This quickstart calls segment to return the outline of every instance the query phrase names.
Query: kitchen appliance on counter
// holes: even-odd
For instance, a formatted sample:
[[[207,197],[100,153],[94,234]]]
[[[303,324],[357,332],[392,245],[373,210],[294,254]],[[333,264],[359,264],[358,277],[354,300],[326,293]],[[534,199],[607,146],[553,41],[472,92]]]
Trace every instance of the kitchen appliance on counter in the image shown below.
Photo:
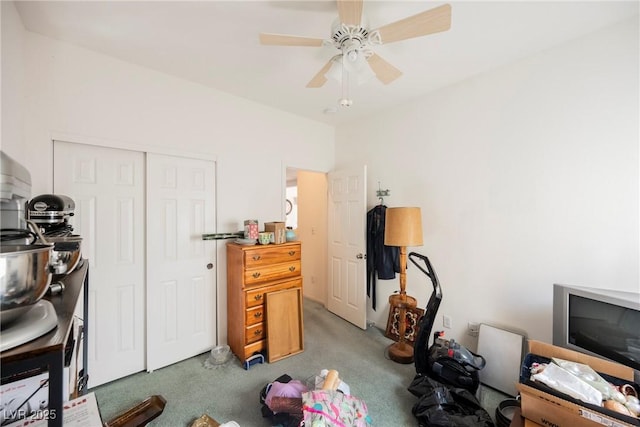
[[[54,307],[49,301],[42,299],[48,289],[53,273],[51,261],[53,244],[35,244],[35,239],[30,239],[28,232],[22,238],[17,234],[12,234],[6,230],[27,231],[25,216],[25,204],[31,193],[31,177],[27,169],[0,150],[1,156],[0,185],[0,204],[2,208],[2,238],[0,244],[0,325],[2,336],[0,343],[1,352],[25,343],[47,333],[56,327],[58,320]]]
[[[27,209],[27,218],[40,227],[41,231],[45,237],[65,237],[73,234],[73,228],[69,222],[69,218],[74,215],[75,207],[75,203],[69,196],[54,194],[44,194],[35,197],[28,202]]]
[[[1,160],[0,167],[0,228],[3,230],[1,239],[3,243],[9,243],[16,244],[27,243],[31,236],[24,232],[26,228],[25,217],[25,206],[27,201],[30,196],[31,186],[31,177],[27,169],[0,150],[0,156]]]
[[[75,270],[81,260],[81,249],[82,237],[73,233],[73,227],[68,220],[74,215],[75,203],[69,196],[57,194],[42,194],[31,199],[27,205],[27,222],[33,228],[37,227],[36,232],[41,233],[40,239],[53,244],[53,261],[57,268],[54,274],[50,290],[53,293],[58,293],[64,290],[63,278]]]

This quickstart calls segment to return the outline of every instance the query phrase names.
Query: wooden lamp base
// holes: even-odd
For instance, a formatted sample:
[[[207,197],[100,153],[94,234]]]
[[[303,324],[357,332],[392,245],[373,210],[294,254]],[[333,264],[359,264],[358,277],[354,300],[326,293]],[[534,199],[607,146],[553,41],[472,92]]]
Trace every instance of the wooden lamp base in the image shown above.
[[[414,360],[414,351],[413,347],[405,342],[397,342],[392,344],[388,347],[388,351],[390,359],[397,363],[406,364],[411,364]]]
[[[399,295],[390,295],[389,300],[391,311],[395,308],[399,309],[398,324],[399,333],[398,342],[393,343],[388,347],[388,351],[390,359],[398,363],[405,364],[409,364],[413,362],[414,351],[413,346],[407,343],[405,339],[406,323],[406,309],[415,309],[417,305],[416,299],[405,294]]]

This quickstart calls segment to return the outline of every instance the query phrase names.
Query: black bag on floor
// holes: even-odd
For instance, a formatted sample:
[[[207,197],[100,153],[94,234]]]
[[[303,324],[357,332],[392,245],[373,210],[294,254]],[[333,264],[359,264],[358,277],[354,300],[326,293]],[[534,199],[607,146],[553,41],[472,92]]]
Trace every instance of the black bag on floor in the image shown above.
[[[424,375],[418,374],[407,389],[419,399],[412,409],[412,413],[417,419],[420,427],[495,427],[490,415],[480,404],[474,395],[466,389],[444,384],[434,380]]]
[[[266,396],[272,383],[269,383],[264,386],[260,392],[261,413],[263,417],[271,420],[271,426],[294,427],[298,427],[301,421],[301,415],[297,414],[292,414],[280,412],[281,413],[273,413],[266,403]],[[288,374],[283,374],[273,382],[287,383],[293,379]]]

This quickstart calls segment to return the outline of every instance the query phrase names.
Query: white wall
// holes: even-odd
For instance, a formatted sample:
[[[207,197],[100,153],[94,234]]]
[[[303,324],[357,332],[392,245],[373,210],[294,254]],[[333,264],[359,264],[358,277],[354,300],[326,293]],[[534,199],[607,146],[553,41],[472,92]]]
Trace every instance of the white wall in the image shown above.
[[[215,90],[29,32],[23,28],[13,6],[10,2],[6,7],[13,34],[8,47],[17,53],[10,56],[24,62],[11,67],[24,72],[24,88],[11,96],[6,107],[3,93],[3,121],[8,117],[7,108],[24,109],[22,121],[6,139],[4,131],[2,149],[22,163],[32,173],[32,195],[52,192],[52,138],[75,142],[85,142],[114,147],[166,152],[216,159],[217,169],[217,223],[219,232],[234,232],[240,230],[244,219],[257,219],[261,222],[284,220],[284,194],[285,188],[284,165],[295,164],[300,167],[320,171],[331,170],[334,160],[334,128],[267,107]],[[226,280],[219,281],[218,315],[219,339],[226,342]],[[218,277],[226,277],[224,251],[218,251]],[[5,59],[5,17],[3,12],[3,71]]]
[[[443,299],[434,328],[442,330],[442,314],[451,315],[454,325],[446,334],[474,346],[476,342],[465,334],[468,321],[489,323],[525,330],[532,338],[551,341],[552,284],[556,282],[639,292],[639,65],[638,16],[629,22],[571,42],[439,91],[417,102],[337,129],[336,164],[365,160],[368,166],[369,205],[376,205],[375,191],[379,183],[392,194],[384,200],[387,206],[421,206],[425,239],[424,247],[408,249],[429,256],[442,284]],[[419,306],[424,308],[431,292],[431,282],[409,262],[407,293],[418,298]],[[388,303],[374,312],[370,307],[367,316],[383,329],[387,323]],[[384,301],[399,285],[397,280],[378,282],[378,301]]]
[[[1,82],[1,119],[0,123],[1,135],[0,147],[18,162],[23,163],[25,158],[23,147],[23,120],[24,104],[23,100],[24,90],[24,64],[23,55],[24,45],[23,28],[19,17],[13,3],[2,1],[0,5],[1,23],[1,72],[0,76]],[[5,145],[11,146],[13,153],[5,149]],[[7,145],[7,141],[13,142]]]

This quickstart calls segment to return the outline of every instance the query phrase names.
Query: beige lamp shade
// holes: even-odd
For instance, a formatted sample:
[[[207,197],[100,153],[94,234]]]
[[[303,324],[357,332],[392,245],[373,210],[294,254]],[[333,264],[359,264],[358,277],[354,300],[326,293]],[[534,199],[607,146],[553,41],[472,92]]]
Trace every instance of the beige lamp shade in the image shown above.
[[[395,207],[386,209],[385,224],[385,229],[384,244],[387,246],[419,246],[423,245],[423,236],[421,218],[421,209],[418,207]]]

